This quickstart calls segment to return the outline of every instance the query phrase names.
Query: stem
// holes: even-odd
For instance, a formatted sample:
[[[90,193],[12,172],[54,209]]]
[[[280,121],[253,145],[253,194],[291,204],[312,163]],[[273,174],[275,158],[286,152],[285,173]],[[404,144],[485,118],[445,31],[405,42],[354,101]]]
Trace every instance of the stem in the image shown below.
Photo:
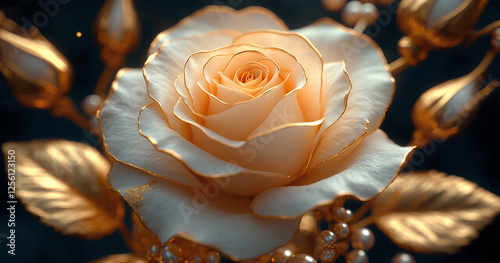
[[[98,80],[94,90],[94,93],[102,97],[104,97],[106,94],[109,88],[110,84],[114,77],[117,69],[115,68],[107,67],[107,65],[101,74]]]
[[[369,216],[365,218],[356,223],[351,226],[351,232],[353,232],[357,230],[372,224],[374,223],[373,217],[371,216]]]
[[[399,58],[389,64],[389,70],[390,72],[393,76],[396,75],[405,69],[409,67],[409,65],[406,60],[402,57]]]
[[[356,222],[360,220],[369,210],[372,206],[372,202],[371,201],[367,201],[354,213],[353,217],[352,222]]]
[[[136,243],[131,234],[128,228],[125,224],[124,222],[121,222],[118,228],[118,230],[120,234],[130,250],[130,251],[134,251],[136,246]]]
[[[353,29],[361,33],[363,33],[366,29],[368,25],[368,23],[366,19],[360,19],[355,25]]]
[[[75,105],[73,101],[68,97],[61,97],[51,110],[51,114],[56,117],[65,117],[69,119],[81,128],[87,130],[90,128],[89,121],[78,109]]]

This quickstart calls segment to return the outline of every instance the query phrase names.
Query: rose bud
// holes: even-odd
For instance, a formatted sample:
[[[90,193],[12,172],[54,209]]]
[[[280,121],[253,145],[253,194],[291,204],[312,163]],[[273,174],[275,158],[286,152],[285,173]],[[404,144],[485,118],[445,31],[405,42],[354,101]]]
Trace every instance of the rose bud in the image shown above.
[[[37,28],[32,27],[28,30],[21,27],[0,12],[0,70],[4,75],[13,94],[20,104],[28,108],[46,109],[53,108],[56,102],[62,97],[70,91],[73,77],[73,70],[68,60],[46,39],[41,35]]]
[[[141,33],[140,25],[137,13],[131,0],[107,0],[100,10],[94,21],[93,28],[93,33],[96,41],[101,48],[101,58],[107,67],[115,67],[119,65],[123,62],[125,54],[130,53],[137,45],[139,41]]]
[[[452,1],[436,0],[421,0],[417,1],[411,0],[402,0],[398,6],[397,21],[399,27],[416,45],[429,50],[444,48],[450,48],[455,46],[462,42],[471,31],[481,15],[489,0]]]
[[[415,104],[412,113],[412,119],[416,129],[411,140],[410,145],[415,145],[418,147],[423,147],[433,140],[445,140],[453,136],[464,129],[470,122],[481,105],[490,93],[494,91],[496,87],[500,85],[500,81],[496,80],[491,81],[486,87],[482,88],[484,81],[484,71],[497,53],[494,51],[490,51],[483,60],[479,66],[467,75],[445,82],[434,87],[422,94]]]

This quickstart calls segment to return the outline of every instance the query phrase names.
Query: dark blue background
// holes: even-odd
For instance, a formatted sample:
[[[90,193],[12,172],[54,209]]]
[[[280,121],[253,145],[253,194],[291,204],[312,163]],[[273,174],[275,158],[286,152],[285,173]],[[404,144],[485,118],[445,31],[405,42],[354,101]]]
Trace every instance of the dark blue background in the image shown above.
[[[461,176],[500,196],[500,150],[500,92],[493,93],[468,129],[459,136],[426,149],[429,153],[418,151],[410,164],[418,170],[436,169],[443,172]],[[2,161],[0,185],[0,262],[84,262],[110,254],[127,253],[126,246],[117,233],[98,241],[89,241],[62,235],[45,226],[18,206],[16,213],[16,257],[10,256],[7,252],[5,235],[7,231],[6,194],[6,181]],[[469,48],[459,47],[448,50],[431,52],[428,59],[417,67],[408,69],[396,76],[397,91],[382,128],[398,144],[405,144],[409,141],[413,128],[410,116],[412,105],[425,90],[435,85],[470,72],[481,60],[489,46],[489,39],[485,36]],[[321,5],[320,1],[272,0],[241,1],[237,0],[191,1],[142,0],[134,1],[142,23],[143,35],[141,44],[128,58],[126,67],[142,67],[150,43],[157,34],[198,9],[208,4],[224,4],[239,9],[252,5],[260,5],[272,10],[292,28],[302,27],[323,16],[330,16],[339,21],[338,14],[327,12]],[[91,24],[103,1],[66,0],[67,4],[61,5],[58,11],[40,30],[72,63],[75,73],[74,86],[70,95],[78,105],[86,95],[91,93],[104,65],[99,59],[99,50],[94,43],[91,33]],[[0,76],[0,143],[45,138],[62,138],[70,140],[93,143],[88,134],[68,120],[52,118],[48,111],[26,109],[18,104],[9,91],[4,80]],[[493,257],[498,258],[500,245],[500,217],[492,225],[483,230],[480,237],[455,255],[430,256],[413,253],[418,262],[497,262]],[[396,18],[393,13],[390,25],[377,32],[373,26],[367,32],[383,49],[389,61],[397,59],[397,42],[402,35],[396,25]],[[21,23],[23,17],[32,20],[34,14],[42,10],[37,0],[1,0],[0,7],[11,19]],[[402,250],[393,244],[380,232],[373,228],[377,236],[376,246],[368,253],[371,262],[390,262],[392,256]],[[491,1],[476,28],[482,27],[500,18],[500,1]],[[500,78],[500,64],[497,58],[489,69],[493,78]],[[77,31],[82,32],[82,37],[76,38]]]

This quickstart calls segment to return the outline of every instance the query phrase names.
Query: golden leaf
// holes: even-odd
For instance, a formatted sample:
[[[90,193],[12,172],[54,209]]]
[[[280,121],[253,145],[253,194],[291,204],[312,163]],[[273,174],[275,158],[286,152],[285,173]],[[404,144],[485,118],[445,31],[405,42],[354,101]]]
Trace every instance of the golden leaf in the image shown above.
[[[88,263],[146,263],[146,260],[144,259],[131,254],[118,254],[114,255],[110,255],[90,262]]]
[[[110,167],[109,162],[95,149],[85,144],[62,140],[37,140],[28,142],[13,142],[5,143],[2,148],[7,161],[7,156],[15,155],[15,195],[24,205],[27,211],[39,217],[42,222],[67,235],[74,235],[89,239],[98,239],[113,233],[122,222],[124,214],[124,207],[121,197],[117,194],[106,189],[106,177]]]
[[[401,174],[396,179],[387,189],[374,199],[374,205],[372,209],[372,215],[378,228],[382,230],[394,243],[405,249],[425,253],[454,253],[462,246],[467,245],[470,241],[478,236],[478,231],[490,223],[500,210],[500,198],[475,184],[460,177],[449,175],[432,170],[432,171]]]

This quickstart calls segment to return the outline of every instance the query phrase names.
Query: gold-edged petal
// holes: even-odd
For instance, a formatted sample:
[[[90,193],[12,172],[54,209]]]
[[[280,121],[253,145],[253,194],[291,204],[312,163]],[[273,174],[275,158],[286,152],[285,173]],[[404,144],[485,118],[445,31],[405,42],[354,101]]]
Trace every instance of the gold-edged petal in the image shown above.
[[[174,87],[176,78],[183,73],[185,63],[192,53],[207,49],[211,49],[229,44],[237,36],[237,32],[226,30],[222,30],[200,35],[194,35],[181,39],[164,43],[155,53],[148,57],[143,68],[143,73],[147,83],[147,90],[151,98],[159,103],[168,118],[170,127],[184,135],[189,133],[189,127],[176,119],[173,115],[173,108],[179,97]],[[199,103],[204,102],[200,100]]]
[[[330,126],[321,134],[322,138],[315,148],[311,162],[308,168],[308,172],[319,163],[338,154],[341,149],[355,141],[364,129],[367,120],[369,123],[366,135],[370,134],[380,126],[394,93],[394,80],[388,71],[388,67],[385,57],[376,43],[367,36],[351,29],[345,27],[330,19],[324,18],[308,26],[293,31],[303,34],[309,39],[320,52],[325,62],[344,61],[346,70],[349,74],[352,87],[349,96],[347,107],[341,118]],[[348,137],[338,137],[338,133],[346,134]],[[339,143],[338,138],[342,139],[346,143]],[[332,50],[332,46],[339,47]],[[343,129],[343,131],[336,130]]]
[[[344,61],[351,80],[352,88],[346,113],[347,115],[352,107],[358,108],[363,111],[356,112],[357,115],[370,121],[369,133],[379,127],[392,100],[395,88],[394,84],[394,80],[388,70],[388,65],[385,57],[379,46],[370,38],[366,35],[344,26],[331,19],[323,18],[308,26],[294,30],[293,31],[301,34],[311,41],[320,53],[325,63],[337,61]],[[350,117],[345,115],[342,118]]]
[[[143,137],[147,138],[158,152],[173,156],[182,162],[184,165],[197,174],[205,177],[214,178],[233,176],[240,174],[260,174],[266,176],[276,176],[289,177],[286,175],[269,172],[263,172],[244,168],[240,166],[217,158],[185,139],[176,132],[168,128],[168,126],[162,125],[168,121],[157,103],[154,102],[142,108],[139,115],[139,132]]]
[[[307,121],[311,121],[319,119],[321,115],[321,105],[320,101],[322,82],[323,61],[320,54],[312,44],[306,38],[299,34],[293,32],[275,31],[253,31],[239,36],[234,40],[234,44],[254,44],[267,47],[279,47],[294,55],[301,64],[304,65],[308,82],[304,88],[299,93],[298,99],[303,112],[306,117]],[[282,68],[284,64],[278,63]]]
[[[102,109],[98,111],[97,116],[103,136],[103,142],[105,150],[118,162],[125,164],[143,171],[155,176],[175,181],[179,183],[192,187],[201,187],[201,184],[195,176],[175,158],[156,151],[149,141],[140,135],[137,128],[137,119],[140,111],[143,106],[152,102],[146,92],[146,84],[141,69],[126,69],[119,70],[116,80],[113,82],[112,89]],[[166,123],[165,128],[171,130]]]
[[[237,11],[229,7],[223,6],[208,6],[195,12],[189,16],[183,19],[175,25],[157,35],[150,46],[148,54],[152,54],[164,43],[172,40],[184,38],[190,35],[207,33],[208,32],[223,29],[228,29],[235,30],[241,33],[251,30],[260,29],[289,30],[284,22],[272,12],[264,8],[254,6],[245,8],[241,10]]]
[[[183,121],[192,125],[193,133],[193,143],[202,149],[218,158],[232,163],[236,163],[244,167],[248,167],[256,170],[289,175],[299,173],[300,171],[307,162],[314,138],[324,118],[313,122],[291,123],[287,123],[260,134],[255,134],[243,141],[231,140],[215,132],[196,122],[187,105],[180,101],[175,108],[175,115]],[[287,152],[286,156],[283,152]]]
[[[330,204],[336,196],[349,195],[361,200],[367,200],[383,190],[391,183],[394,177],[404,166],[415,147],[401,147],[390,140],[381,130],[377,131],[366,137],[353,152],[331,167],[328,174],[317,175],[313,172],[310,176],[324,179],[305,184],[303,180],[310,179],[303,177],[290,186],[278,187],[267,190],[256,196],[251,206],[254,212],[262,216],[285,217],[298,217],[316,206]]]
[[[206,185],[214,190],[206,195],[198,191],[193,191],[176,185],[168,181],[160,180],[121,164],[116,164],[112,169],[109,175],[110,181],[114,189],[121,193],[129,204],[141,216],[141,221],[159,237],[162,243],[165,243],[173,237],[178,235],[192,240],[200,244],[208,245],[216,248],[231,258],[243,260],[257,257],[287,243],[299,228],[300,218],[287,220],[263,218],[255,217],[248,208],[252,198],[233,196],[219,191],[216,185]]]

